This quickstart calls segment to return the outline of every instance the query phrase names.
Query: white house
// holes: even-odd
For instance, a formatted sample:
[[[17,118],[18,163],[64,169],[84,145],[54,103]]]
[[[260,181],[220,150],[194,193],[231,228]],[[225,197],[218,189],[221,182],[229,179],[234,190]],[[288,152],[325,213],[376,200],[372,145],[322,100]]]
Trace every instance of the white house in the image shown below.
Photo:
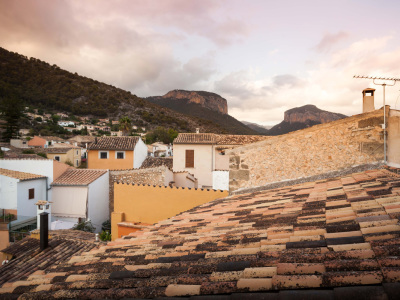
[[[51,159],[36,158],[34,159],[0,159],[0,168],[16,171],[40,175],[47,178],[47,182],[48,196],[39,200],[47,200],[51,201],[52,195],[51,183],[67,169],[71,167],[67,165]]]
[[[199,133],[197,130],[197,133],[180,133],[174,141],[173,152],[173,171],[176,172],[186,171],[193,174],[198,181],[199,187],[227,190],[229,189],[229,157],[225,155],[225,150],[233,148],[242,145],[257,142],[269,138],[264,136],[244,135],[227,135],[208,133]]]
[[[108,170],[89,169],[74,169],[70,168],[52,183],[52,205],[51,209],[52,217],[52,221],[60,221],[76,223],[88,220],[96,227],[96,232],[100,232],[102,223],[109,218],[109,174]]]
[[[18,219],[22,217],[35,217],[37,208],[35,204],[38,200],[46,200],[46,186],[47,176],[39,175],[29,173],[10,170],[0,168],[0,208],[11,214],[17,215]]]
[[[71,126],[75,126],[75,122],[71,121],[58,121],[58,125],[64,127]]]

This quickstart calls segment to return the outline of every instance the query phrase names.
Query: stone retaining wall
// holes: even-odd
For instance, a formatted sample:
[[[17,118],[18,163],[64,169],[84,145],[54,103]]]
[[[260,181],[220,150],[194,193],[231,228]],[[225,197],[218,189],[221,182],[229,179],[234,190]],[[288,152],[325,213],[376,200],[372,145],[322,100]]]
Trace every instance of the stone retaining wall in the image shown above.
[[[383,109],[350,117],[336,121],[315,126],[283,135],[272,137],[264,141],[233,149],[227,153],[230,157],[230,169],[229,186],[231,191],[243,188],[256,187],[283,180],[302,178],[339,170],[354,166],[377,162],[383,160],[383,130],[381,125],[383,121]]]

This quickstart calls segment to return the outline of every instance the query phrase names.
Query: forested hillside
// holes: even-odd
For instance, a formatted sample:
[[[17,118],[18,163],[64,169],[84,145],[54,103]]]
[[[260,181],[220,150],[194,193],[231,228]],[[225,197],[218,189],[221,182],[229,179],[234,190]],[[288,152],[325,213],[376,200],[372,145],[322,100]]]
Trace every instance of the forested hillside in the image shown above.
[[[233,133],[210,121],[181,114],[172,110],[158,106],[119,88],[73,73],[64,70],[56,66],[35,58],[31,58],[0,48],[0,90],[4,91],[0,97],[6,97],[13,94],[13,99],[17,99],[27,106],[55,112],[64,111],[79,116],[89,115],[96,117],[107,117],[118,119],[122,116],[129,116],[135,125],[144,126],[150,129],[160,126],[168,128],[173,128],[181,132],[186,132],[194,131],[198,126],[203,132],[226,133]]]

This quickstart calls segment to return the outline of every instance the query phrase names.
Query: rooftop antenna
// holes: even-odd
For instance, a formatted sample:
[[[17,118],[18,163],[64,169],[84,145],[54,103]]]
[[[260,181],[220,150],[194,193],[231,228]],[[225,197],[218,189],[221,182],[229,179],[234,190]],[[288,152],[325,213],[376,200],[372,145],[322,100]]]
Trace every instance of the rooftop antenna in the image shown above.
[[[372,76],[354,75],[353,78],[370,79],[372,79],[374,84],[383,86],[383,97],[384,117],[384,122],[383,126],[384,130],[384,164],[388,163],[387,162],[386,135],[386,115],[385,94],[385,87],[388,86],[394,86],[398,80],[400,82],[400,78],[390,77],[382,77]],[[380,80],[384,82],[382,83],[377,83],[376,80]],[[389,83],[386,82],[390,81],[389,82]]]

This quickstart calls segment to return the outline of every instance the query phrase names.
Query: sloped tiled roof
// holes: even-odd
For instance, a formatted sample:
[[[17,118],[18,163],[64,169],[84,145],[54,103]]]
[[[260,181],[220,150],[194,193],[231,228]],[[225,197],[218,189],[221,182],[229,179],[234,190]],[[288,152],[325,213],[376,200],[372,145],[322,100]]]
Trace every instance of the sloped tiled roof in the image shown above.
[[[37,136],[44,139],[47,141],[51,141],[64,142],[67,140],[62,139],[62,138],[55,136]]]
[[[22,181],[27,180],[38,179],[42,178],[46,178],[46,176],[29,173],[16,171],[12,170],[4,169],[0,168],[0,175],[2,175],[13,178],[18,179]]]
[[[214,297],[196,298],[196,295],[205,296],[219,295],[217,299],[349,299],[397,299],[400,289],[400,176],[385,170],[373,170],[341,177],[306,183],[215,200],[126,236],[98,249],[85,253],[53,268],[50,273],[40,277],[29,276],[26,280],[4,286],[4,292],[12,295],[25,293],[22,299],[58,298],[147,298],[187,296],[191,299],[214,299]]]
[[[148,156],[143,162],[141,167],[140,168],[140,169],[155,168],[153,167],[165,166],[172,170],[173,165],[173,161],[172,157],[150,157]]]
[[[14,257],[7,264],[0,266],[0,285],[13,283],[18,285],[19,280],[24,280],[31,275],[33,276],[44,275],[45,271],[68,260],[72,257],[86,251],[99,247],[99,243],[96,244],[93,232],[91,240],[81,240],[76,235],[74,239],[68,239],[56,236],[49,239],[48,248],[40,252],[40,240],[29,237],[23,239],[2,250],[0,250],[4,253],[10,254]],[[53,281],[56,276],[65,275],[65,273],[58,273],[55,277],[50,277],[38,282],[43,283]],[[2,298],[1,293],[0,298]]]
[[[134,148],[140,137],[136,136],[132,136],[134,137],[101,137],[97,139],[94,143],[90,145],[89,149],[92,150],[134,150]]]
[[[66,170],[62,175],[52,182],[51,186],[60,186],[83,185],[87,185],[91,183],[104,174],[107,173],[107,170],[89,169],[75,169],[71,168]]]
[[[47,147],[49,148],[45,148],[41,149],[41,152],[50,153],[58,153],[63,154],[61,153],[66,153],[72,149],[72,147]]]
[[[174,141],[174,144],[205,144],[228,145],[242,145],[256,142],[264,140],[268,138],[267,136],[255,135],[228,135],[208,133],[180,133]]]

